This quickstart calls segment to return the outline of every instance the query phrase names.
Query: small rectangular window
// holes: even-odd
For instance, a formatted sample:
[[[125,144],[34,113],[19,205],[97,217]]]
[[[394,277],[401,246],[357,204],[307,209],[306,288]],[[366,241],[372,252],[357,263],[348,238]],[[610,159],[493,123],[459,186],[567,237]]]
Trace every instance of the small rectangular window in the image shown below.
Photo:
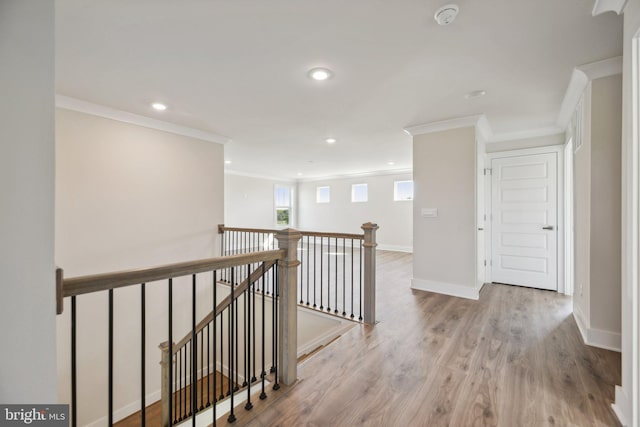
[[[276,226],[286,226],[291,225],[291,188],[289,187],[276,185],[274,192],[275,218]]]
[[[317,187],[316,192],[316,202],[319,203],[329,203],[330,201],[330,187],[328,186],[324,186],[322,187]]]
[[[414,196],[414,185],[413,181],[394,181],[394,201],[406,201],[413,200]]]
[[[352,186],[352,194],[351,201],[354,202],[367,202],[368,200],[368,188],[367,184],[355,184],[353,185]]]

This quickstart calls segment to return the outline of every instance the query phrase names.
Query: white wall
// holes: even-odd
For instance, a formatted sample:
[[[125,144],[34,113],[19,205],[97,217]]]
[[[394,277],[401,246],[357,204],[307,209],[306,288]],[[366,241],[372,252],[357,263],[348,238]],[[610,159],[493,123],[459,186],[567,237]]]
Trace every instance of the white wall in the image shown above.
[[[640,196],[638,190],[639,144],[637,128],[634,132],[634,125],[638,123],[637,107],[638,85],[638,73],[633,72],[639,61],[634,46],[634,40],[640,30],[640,0],[629,0],[624,10],[623,90],[622,141],[622,290],[621,298],[622,338],[622,383],[616,390],[614,409],[622,422],[629,426],[640,424],[639,408],[640,404],[640,324],[638,318],[638,312],[640,308],[640,298],[638,276],[638,243],[639,237],[638,200]]]
[[[621,133],[622,82],[620,74],[592,80],[586,89],[584,99],[585,106],[582,145],[574,155],[575,175],[575,280],[574,310],[587,344],[618,350],[620,346],[621,237]]]
[[[412,217],[413,201],[394,201],[394,181],[412,180],[412,176],[409,172],[400,174],[378,175],[298,182],[299,204],[299,228],[303,230],[316,231],[327,231],[351,233],[362,233],[361,225],[367,222],[377,223],[380,228],[377,232],[378,249],[406,251],[411,251],[413,246],[412,229]],[[360,203],[351,203],[351,194],[352,184],[368,184],[368,201]],[[316,188],[323,186],[330,186],[330,203],[316,203]]]
[[[3,343],[0,355],[0,403],[56,403],[55,304],[54,217],[54,2],[45,0],[36,1],[5,0],[0,3],[0,92],[2,96],[0,107],[0,277],[2,284],[2,296],[0,300],[0,325]]]
[[[486,153],[519,149],[543,147],[557,145],[562,145],[566,142],[564,133],[559,133],[557,134],[514,140],[486,143]]]
[[[217,224],[223,223],[223,146],[217,144],[72,111],[59,109],[56,113],[56,264],[65,269],[65,277],[152,266],[174,262],[212,257],[218,253]],[[107,393],[107,297],[105,292],[78,298],[79,426],[93,422],[105,424]],[[116,419],[138,410],[140,350],[139,290],[138,286],[115,291],[115,399]],[[147,284],[147,403],[159,399],[160,377],[158,344],[167,339],[167,284]],[[57,318],[59,400],[67,402],[69,398],[69,303],[67,299],[64,314]],[[191,299],[190,279],[174,282],[174,337],[177,342],[187,331],[191,316]],[[202,284],[198,293],[200,304],[197,317],[201,318],[211,305],[211,288]]]
[[[296,184],[292,182],[245,176],[232,173],[225,173],[224,194],[225,199],[224,216],[225,225],[231,227],[263,228],[270,229],[277,228],[275,221],[274,191],[276,184],[293,188],[292,211],[293,215],[291,227],[296,227]]]
[[[479,290],[476,281],[476,209],[475,202],[476,180],[476,149],[475,128],[467,127],[415,136],[413,143],[413,173],[415,185],[414,214],[414,242],[413,277],[412,285],[414,288],[477,299]],[[420,215],[423,208],[438,208],[438,216],[434,218],[425,218]]]

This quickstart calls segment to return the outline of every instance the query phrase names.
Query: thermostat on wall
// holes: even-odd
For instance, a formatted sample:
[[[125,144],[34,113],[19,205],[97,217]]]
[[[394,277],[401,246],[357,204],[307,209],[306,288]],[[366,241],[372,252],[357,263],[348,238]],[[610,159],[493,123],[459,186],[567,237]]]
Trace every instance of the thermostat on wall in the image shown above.
[[[438,216],[438,212],[437,208],[422,208],[421,213],[422,217],[428,217],[428,218],[432,217],[436,217]]]

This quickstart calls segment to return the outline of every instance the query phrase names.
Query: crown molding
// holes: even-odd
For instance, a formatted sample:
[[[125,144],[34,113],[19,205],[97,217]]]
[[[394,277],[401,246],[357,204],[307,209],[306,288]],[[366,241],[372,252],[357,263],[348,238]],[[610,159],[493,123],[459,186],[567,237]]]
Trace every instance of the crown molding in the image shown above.
[[[563,100],[556,124],[560,129],[566,129],[585,89],[590,81],[596,79],[623,73],[623,60],[622,56],[618,56],[600,61],[581,65],[574,68],[572,75]]]
[[[513,132],[509,132],[492,135],[490,139],[485,142],[492,143],[529,139],[538,137],[542,137],[556,135],[564,133],[565,129],[555,126],[546,127]]]
[[[482,115],[477,121],[476,130],[476,136],[479,141],[485,142],[489,142],[493,136],[493,132],[491,128],[490,124],[486,116]]]
[[[592,10],[592,16],[596,16],[608,12],[614,12],[619,16],[622,12],[628,0],[595,0],[593,9]]]
[[[71,97],[60,95],[56,95],[56,107],[88,114],[135,125],[202,140],[221,144],[225,144],[232,141],[230,138],[210,132],[200,130],[135,114]]]
[[[332,180],[341,179],[349,179],[376,176],[400,175],[403,174],[413,174],[413,168],[406,168],[404,169],[382,170],[376,171],[346,174],[331,175],[314,177],[302,178],[297,179],[298,182],[311,182]]]
[[[224,172],[225,175],[230,175],[247,177],[251,178],[267,180],[283,182],[291,183],[295,183],[296,179],[287,178],[272,176],[257,174],[240,171],[235,170],[225,169]]]
[[[469,116],[439,121],[423,124],[405,127],[403,130],[410,135],[414,136],[443,131],[466,127],[476,127],[478,123],[485,115],[472,115],[474,116]]]

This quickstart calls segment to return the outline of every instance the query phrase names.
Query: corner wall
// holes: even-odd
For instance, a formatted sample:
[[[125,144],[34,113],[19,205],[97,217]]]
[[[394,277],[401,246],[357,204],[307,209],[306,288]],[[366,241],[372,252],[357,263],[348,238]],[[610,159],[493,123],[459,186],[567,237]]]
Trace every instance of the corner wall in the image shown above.
[[[223,221],[223,145],[59,108],[56,112],[56,261],[68,277],[152,266],[211,257],[219,252],[217,225]],[[79,404],[78,425],[104,425],[106,421],[107,381],[107,292],[78,297],[78,381]],[[138,410],[140,367],[140,286],[133,286],[114,291],[115,344],[114,408],[116,420]],[[159,344],[167,339],[167,283],[147,283],[146,352],[147,402],[158,400],[160,387]],[[68,402],[70,370],[69,304],[67,299],[64,314],[57,317],[59,397],[61,402]],[[191,288],[189,278],[174,279],[174,337],[180,339],[190,327],[191,311]],[[197,318],[210,311],[212,287],[199,285]]]
[[[2,296],[0,300],[0,326],[3,350],[0,355],[0,402],[7,404],[47,404],[56,403],[56,376],[54,222],[54,2],[43,0],[38,1],[6,0],[0,3],[0,91],[2,98],[0,105],[0,218],[0,278],[2,285]]]
[[[584,101],[585,106],[582,145],[574,154],[575,188],[575,282],[574,311],[584,339],[587,344],[620,351],[621,231],[621,131],[622,85],[621,74],[592,80],[586,90]]]
[[[414,251],[412,287],[467,298],[478,299],[479,289],[476,283],[476,211],[475,200],[476,178],[476,140],[474,126],[456,129],[414,136],[413,144],[414,160],[413,174],[415,183],[414,216]],[[438,210],[437,217],[423,217],[421,211],[425,208],[434,208]]]

